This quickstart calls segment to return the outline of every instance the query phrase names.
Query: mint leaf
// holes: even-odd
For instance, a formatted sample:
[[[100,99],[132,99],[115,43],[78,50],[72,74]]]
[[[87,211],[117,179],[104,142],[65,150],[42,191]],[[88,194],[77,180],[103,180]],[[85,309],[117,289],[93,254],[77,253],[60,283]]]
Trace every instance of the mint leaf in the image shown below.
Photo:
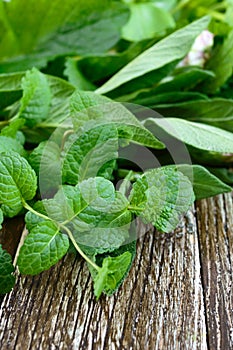
[[[72,96],[70,100],[70,107],[72,115],[72,120],[76,131],[81,127],[87,129],[91,127],[91,125],[101,125],[110,124],[116,127],[120,138],[124,139],[154,148],[164,148],[164,145],[150,133],[124,105],[113,101],[105,97],[97,95],[93,92],[76,91]]]
[[[26,238],[23,245],[20,250],[18,259],[17,264],[21,273],[26,274],[33,275],[38,274],[43,271],[48,269],[59,261],[66,253],[69,247],[69,240],[67,235],[60,232],[59,227],[50,221],[44,221],[38,223],[30,232]]]
[[[22,156],[26,156],[27,154],[22,145],[15,139],[11,137],[5,136],[0,135],[0,153],[9,152],[15,152]]]
[[[195,196],[197,200],[217,195],[223,193],[229,192],[233,189],[227,185],[211,173],[205,168],[199,165],[191,165],[181,164],[175,166],[175,168],[189,178],[192,183]]]
[[[170,232],[176,227],[180,220],[180,216],[189,209],[194,200],[194,196],[192,186],[188,178],[181,173],[171,168],[159,168],[147,172],[139,178],[137,180],[134,184],[129,198],[131,210],[141,217],[145,223],[152,223],[159,231],[166,232]]]
[[[233,134],[229,132],[216,127],[204,124],[191,122],[189,121],[177,118],[168,118],[164,119],[158,118],[150,118],[145,121],[145,123],[149,128],[152,127],[155,134],[159,134],[161,128],[167,132],[170,135],[178,139],[188,145],[198,149],[215,152],[224,153],[233,153]]]
[[[30,166],[26,159],[25,159],[18,154],[14,152],[9,152],[0,154],[0,200],[1,208],[3,212],[6,216],[12,217],[18,214],[23,208],[22,201],[31,200],[35,195],[37,187],[37,180],[36,175],[34,171]]]
[[[88,178],[97,176],[98,172],[104,164],[117,158],[118,152],[118,133],[114,125],[110,124],[92,128],[88,131],[70,137],[65,144],[62,154],[62,159],[63,163],[62,172],[63,183],[73,184],[77,184],[78,182]]]
[[[48,193],[48,194],[58,189],[58,187],[61,183],[61,164],[60,155],[61,151],[59,146],[55,142],[51,141],[44,141],[39,144],[30,154],[28,161],[37,174],[40,186],[40,191],[42,196]]]
[[[160,41],[145,51],[133,60],[112,77],[106,83],[95,91],[100,94],[105,94],[114,89],[126,83],[142,76],[149,72],[157,70],[175,61],[180,60],[188,53],[194,40],[208,25],[209,21],[209,17],[204,17],[173,33]]]
[[[11,255],[6,252],[6,251],[2,249],[2,245],[0,245],[0,294],[4,294],[10,292],[13,287],[14,287],[15,281],[15,277],[12,273],[15,271],[14,267],[12,263],[12,259]]]
[[[115,292],[119,282],[125,274],[128,268],[131,263],[131,253],[126,252],[121,255],[117,257],[108,257],[103,260],[102,266],[98,272],[94,279],[94,292],[97,299],[98,300],[103,290],[106,294],[110,295]]]
[[[19,113],[20,117],[26,119],[26,126],[32,127],[46,118],[49,112],[51,97],[50,87],[45,75],[41,73],[35,68],[30,71],[26,72],[25,76],[22,80],[23,96],[21,100],[21,104]]]

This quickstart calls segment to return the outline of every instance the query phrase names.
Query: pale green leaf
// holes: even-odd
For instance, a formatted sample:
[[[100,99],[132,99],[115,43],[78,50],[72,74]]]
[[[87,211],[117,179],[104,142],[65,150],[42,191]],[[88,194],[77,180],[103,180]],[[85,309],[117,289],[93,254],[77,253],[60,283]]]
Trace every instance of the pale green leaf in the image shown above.
[[[22,156],[26,156],[27,154],[22,145],[15,139],[11,137],[5,136],[0,135],[0,153],[9,152],[15,152]]]
[[[98,273],[94,279],[94,292],[97,299],[99,299],[100,295],[104,292],[109,295],[115,292],[119,282],[125,274],[128,268],[131,263],[131,252],[126,252],[116,257],[108,257],[103,260],[102,266]]]
[[[209,21],[209,17],[204,17],[175,32],[157,43],[142,53],[123,68],[110,79],[102,86],[96,90],[97,93],[104,94],[132,80],[140,77],[151,71],[157,70],[175,61],[180,60],[188,53],[195,39],[208,25]]]
[[[159,133],[159,127],[166,131],[166,133],[178,139],[188,145],[198,149],[215,152],[224,153],[233,153],[233,133],[220,129],[216,127],[204,124],[198,123],[194,123],[186,120],[175,118],[164,118],[166,119],[158,118],[148,118],[145,123],[149,128],[150,125],[153,129],[153,125],[155,126],[154,131],[157,136]]]
[[[153,3],[147,3],[134,3],[130,5],[130,19],[122,29],[122,37],[127,40],[132,41],[138,41],[142,40],[151,39],[162,34],[167,30],[175,27],[175,22],[173,18],[169,12],[157,7],[155,7]]]
[[[160,231],[165,232],[169,232],[175,229],[180,220],[181,215],[187,212],[194,200],[194,196],[191,183],[186,176],[174,169],[168,168],[159,168],[147,172],[143,175],[134,183],[132,191],[130,195],[130,208],[147,223],[151,223]]]

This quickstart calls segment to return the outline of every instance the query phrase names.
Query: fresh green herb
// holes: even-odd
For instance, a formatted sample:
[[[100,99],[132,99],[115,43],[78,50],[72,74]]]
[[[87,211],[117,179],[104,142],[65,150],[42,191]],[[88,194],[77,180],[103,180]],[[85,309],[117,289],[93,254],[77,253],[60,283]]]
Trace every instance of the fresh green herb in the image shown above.
[[[36,275],[50,268],[71,251],[76,251],[86,261],[94,283],[94,292],[98,300],[103,292],[109,296],[118,289],[130,270],[136,253],[136,218],[154,225],[158,231],[166,233],[176,229],[181,217],[192,205],[195,198],[200,199],[230,191],[232,186],[233,150],[232,39],[233,35],[232,2],[211,0],[180,1],[176,0],[132,1],[54,1],[52,5],[46,2],[16,0],[9,2],[0,1],[0,27],[3,34],[0,40],[0,203],[0,226],[9,217],[24,214],[28,233],[20,249],[16,265],[22,274]],[[11,290],[15,282],[14,271],[10,255],[0,247],[0,294]]]

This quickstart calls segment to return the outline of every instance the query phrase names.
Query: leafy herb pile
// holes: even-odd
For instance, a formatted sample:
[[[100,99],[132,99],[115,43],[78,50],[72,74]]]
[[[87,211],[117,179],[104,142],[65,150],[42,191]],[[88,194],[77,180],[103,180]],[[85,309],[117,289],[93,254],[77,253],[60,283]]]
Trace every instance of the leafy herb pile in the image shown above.
[[[13,0],[9,2],[0,1],[0,26],[2,35],[0,42],[0,224],[6,219],[24,213],[28,234],[19,252],[16,264],[22,274],[38,274],[54,265],[69,251],[76,251],[86,260],[94,282],[94,290],[97,300],[103,292],[112,295],[127,275],[136,253],[136,239],[135,218],[139,216],[144,223],[151,223],[161,232],[170,232],[178,225],[181,215],[187,211],[195,200],[230,191],[233,180],[232,166],[233,160],[233,74],[233,6],[232,1],[191,1],[79,1],[69,0],[64,3],[60,1]],[[0,246],[0,293],[6,293],[14,287],[15,279],[11,256]],[[201,53],[200,65],[192,65],[192,47],[196,38],[207,28],[214,35],[213,46]],[[156,162],[141,163],[145,149]],[[161,118],[156,112],[160,113],[166,118]],[[135,104],[142,106],[136,110]]]

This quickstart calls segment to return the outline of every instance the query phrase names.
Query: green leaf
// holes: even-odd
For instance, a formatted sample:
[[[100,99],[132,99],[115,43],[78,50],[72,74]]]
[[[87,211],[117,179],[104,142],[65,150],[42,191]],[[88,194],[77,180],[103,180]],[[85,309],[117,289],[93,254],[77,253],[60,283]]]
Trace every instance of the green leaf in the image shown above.
[[[230,185],[233,185],[233,171],[230,167],[230,169],[225,168],[213,167],[208,167],[208,170],[214,175],[220,179],[224,182]]]
[[[153,148],[164,148],[164,145],[157,139],[145,128],[142,125],[132,113],[122,104],[112,101],[106,97],[100,96],[92,92],[76,91],[72,96],[70,102],[70,107],[72,115],[72,120],[76,130],[81,127],[85,129],[91,128],[92,126],[103,125],[113,126],[118,130],[119,138],[124,139],[143,145]]]
[[[169,104],[182,103],[187,101],[189,102],[194,100],[198,100],[198,102],[203,99],[203,100],[207,100],[208,98],[207,96],[197,92],[165,92],[167,93],[157,94],[153,95],[153,93],[149,94],[146,95],[149,97],[145,97],[140,99],[136,98],[136,100],[132,102],[152,108],[156,109],[156,105],[166,104],[169,103]]]
[[[6,216],[12,217],[18,214],[23,208],[22,201],[31,200],[35,195],[37,187],[37,180],[36,175],[34,171],[26,160],[18,154],[14,152],[9,152],[0,154],[0,200],[1,208],[3,212]]]
[[[212,94],[216,92],[227,80],[227,79],[231,77],[233,72],[233,30],[232,30],[222,44],[221,42],[215,46],[211,54],[211,56],[206,63],[205,68],[214,72],[216,77],[207,79],[199,88],[203,91]]]
[[[153,3],[134,3],[130,5],[130,12],[131,10],[130,18],[126,25],[122,29],[122,37],[127,40],[132,41],[138,41],[142,40],[151,39],[164,33],[167,29],[175,27],[175,22],[172,16],[166,11],[160,8],[155,7]]]
[[[24,73],[10,73],[6,74],[0,74],[0,92],[9,92],[21,90],[21,82],[24,75]]]
[[[223,193],[229,192],[233,189],[223,182],[217,177],[212,174],[205,168],[199,165],[190,165],[182,164],[180,165],[176,165],[175,168],[189,178],[192,183],[194,191],[195,197],[198,200],[209,197],[217,195]]]
[[[77,69],[90,81],[94,83],[98,83],[104,79],[106,80],[114,74],[143,51],[150,46],[150,43],[144,41],[142,42],[132,43],[128,46],[127,46],[125,50],[121,52],[115,51],[117,52],[112,52],[112,51],[97,55],[86,56],[73,59],[77,62]]]
[[[189,66],[181,68],[174,70],[171,75],[167,77],[163,80],[154,88],[145,89],[141,92],[139,91],[135,97],[135,93],[132,99],[129,95],[128,99],[135,103],[148,106],[155,107],[156,110],[157,104],[161,104],[161,102],[156,101],[152,100],[155,98],[157,100],[157,95],[165,94],[170,92],[171,93],[178,93],[182,91],[189,91],[193,89],[197,84],[210,77],[213,77],[214,75],[212,72],[204,70],[200,68],[196,67]],[[166,104],[171,104],[173,101],[167,101]],[[187,81],[189,82],[187,86]]]
[[[195,123],[181,119],[175,118],[158,119],[152,118],[148,118],[145,123],[149,127],[155,125],[154,129],[155,135],[159,133],[159,127],[166,131],[165,132],[174,137],[178,139],[188,145],[198,149],[203,150],[222,153],[233,153],[233,134],[227,131],[208,125],[197,123]]]
[[[188,101],[180,103],[173,104],[153,105],[157,112],[161,114],[166,117],[182,117],[183,119],[187,119],[191,121],[200,122],[211,125],[233,132],[233,99],[216,98],[205,100],[193,101]]]
[[[104,164],[111,160],[116,159],[118,154],[118,134],[116,128],[112,124],[94,127],[88,131],[84,132],[79,135],[73,134],[65,143],[62,158],[63,162],[62,173],[63,183],[73,184],[77,184],[78,182],[88,178],[97,176],[98,172]]]
[[[8,125],[1,130],[1,135],[13,138],[15,138],[20,137],[18,136],[23,134],[21,133],[20,135],[19,130],[22,126],[23,128],[24,123],[25,123],[24,119],[16,119],[11,121],[10,121],[9,125]],[[21,142],[22,145],[25,142]],[[22,155],[24,155],[20,153],[21,152],[17,152],[19,153]]]
[[[2,245],[0,245],[0,294],[4,294],[10,292],[13,287],[14,287],[15,281],[15,277],[12,273],[15,271],[14,267],[12,263],[12,259],[11,255],[6,252],[6,251],[2,249]]]
[[[122,27],[126,22],[128,18],[128,8],[124,5],[119,3],[109,2],[109,6],[101,11],[91,11],[83,17],[80,16],[75,22],[68,23],[61,27],[50,36],[49,40],[46,40],[45,43],[38,46],[38,51],[41,51],[50,54],[50,56],[70,54],[87,55],[104,52],[114,46],[120,38],[120,32]]]
[[[117,287],[119,282],[125,274],[128,269],[128,267],[131,263],[131,253],[127,252],[117,257],[108,257],[103,260],[102,266],[98,273],[94,279],[94,292],[97,299],[98,300],[100,296],[103,291],[110,296],[115,291]]]
[[[15,0],[14,3],[1,3],[1,17],[3,17],[5,34],[3,41],[0,41],[0,49],[2,53],[3,61],[0,67],[0,71],[15,71],[28,69],[34,66],[39,67],[44,67],[48,60],[52,60],[57,56],[71,54],[77,54],[98,53],[107,50],[116,44],[120,37],[120,29],[126,22],[128,18],[128,10],[125,5],[106,0],[99,2],[95,0],[81,1],[69,0],[65,3],[60,0],[56,0],[49,4],[44,0],[39,3],[34,0],[31,0],[29,4],[26,0]],[[33,17],[31,15],[33,8]],[[17,15],[21,12],[21,16]]]
[[[2,229],[2,225],[1,224],[3,223],[4,219],[3,213],[1,209],[0,210],[0,231]]]
[[[40,143],[30,154],[28,161],[31,166],[35,171],[37,175],[39,180],[40,190],[41,195],[43,196],[47,193],[52,192],[58,189],[58,187],[61,183],[61,164],[60,155],[61,151],[59,146],[55,142],[51,141],[46,141]]]
[[[72,84],[77,88],[81,90],[95,90],[95,86],[89,81],[85,78],[78,68],[76,63],[77,63],[76,59],[70,57],[66,59],[65,66],[64,75],[68,77],[68,81]]]
[[[25,76],[22,80],[23,96],[21,100],[21,104],[19,114],[20,117],[25,119],[28,126],[32,127],[46,118],[49,112],[50,105],[51,99],[51,95],[50,88],[45,75],[41,73],[35,68],[31,69],[33,70],[27,72]]]
[[[134,184],[130,196],[130,206],[131,210],[141,217],[146,223],[151,223],[160,231],[165,232],[169,232],[175,229],[180,220],[180,216],[189,209],[194,200],[194,196],[192,186],[188,178],[181,173],[171,168],[159,168],[147,172],[139,178],[137,180]]]
[[[60,232],[59,228],[52,222],[48,221],[44,221],[37,224],[31,231],[26,238],[23,245],[20,250],[19,255],[17,262],[19,269],[22,274],[36,275],[43,271],[48,269],[59,261],[66,253],[69,247],[69,240],[67,235]]]
[[[208,25],[209,21],[209,17],[204,17],[175,32],[145,51],[122,69],[96,91],[98,94],[104,94],[134,79],[141,77],[147,73],[161,68],[172,62],[182,59],[189,51],[194,40]]]
[[[25,220],[26,226],[29,232],[41,222],[44,222],[45,219],[31,211],[28,211],[25,216]],[[44,215],[47,216],[47,214],[46,210],[42,201],[37,201],[33,206],[33,210],[36,211],[36,212]]]
[[[52,96],[52,98],[49,113],[45,120],[34,126],[33,128],[29,127],[24,129],[24,134],[26,135],[27,141],[34,144],[49,139],[54,130],[58,128],[63,132],[72,128],[72,124],[69,120],[70,113],[69,110],[69,99],[76,88],[70,84],[66,81],[62,79],[53,76],[45,75],[48,82]],[[53,137],[51,141],[54,141]]]
[[[9,152],[15,152],[22,156],[26,156],[27,154],[22,145],[15,139],[14,138],[0,135],[0,153]]]

